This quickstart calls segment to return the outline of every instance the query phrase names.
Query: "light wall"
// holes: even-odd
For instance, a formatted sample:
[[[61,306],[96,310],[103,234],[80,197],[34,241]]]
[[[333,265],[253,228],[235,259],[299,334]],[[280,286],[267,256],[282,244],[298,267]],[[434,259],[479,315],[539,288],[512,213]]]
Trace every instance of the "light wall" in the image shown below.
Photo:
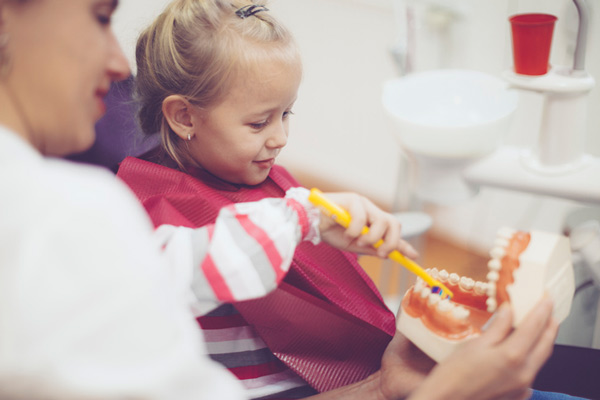
[[[569,65],[571,61],[577,17],[571,0],[391,0],[271,0],[268,7],[291,28],[302,50],[304,63],[304,77],[292,119],[289,142],[278,161],[293,173],[312,182],[324,182],[330,186],[363,193],[388,209],[423,208],[434,216],[434,230],[479,250],[489,247],[498,226],[507,225],[525,229],[529,228],[560,230],[566,213],[580,205],[571,202],[484,188],[478,196],[461,204],[443,207],[411,202],[406,161],[387,123],[380,101],[382,84],[386,80],[401,75],[389,49],[401,42],[407,50],[409,72],[441,68],[469,68],[497,75],[511,66],[508,16],[521,12],[547,12],[558,16],[551,58],[553,64]],[[127,53],[133,61],[133,46],[137,33],[167,2],[157,0],[123,0],[115,18],[115,30]],[[595,0],[587,0],[592,12],[586,67],[596,79],[600,79],[600,48],[593,38],[600,38],[600,13]],[[533,141],[537,122],[535,110],[530,108],[518,111],[513,127],[506,137],[509,142],[528,144]],[[587,151],[600,156],[600,89],[591,92]],[[393,12],[402,4],[410,8],[410,24]],[[535,109],[535,99],[529,99],[531,106]]]
[[[113,29],[129,61],[133,73],[135,74],[135,45],[139,35],[159,14],[170,1],[165,0],[121,0],[112,20]]]
[[[562,230],[566,215],[582,205],[569,201],[483,187],[477,197],[452,206],[437,206],[416,203],[404,193],[410,186],[408,166],[382,111],[380,101],[382,82],[400,75],[389,50],[400,42],[408,52],[408,73],[441,68],[467,68],[498,75],[512,66],[509,15],[525,12],[542,12],[558,15],[550,63],[557,65],[571,65],[578,19],[575,6],[570,0],[354,0],[279,0],[272,3],[272,9],[290,26],[302,48],[305,66],[305,75],[296,109],[290,141],[280,161],[294,172],[330,180],[347,188],[363,193],[390,209],[411,207],[425,210],[434,217],[433,231],[480,252],[486,251],[493,243],[497,229],[504,225],[522,229]],[[523,94],[520,108],[505,139],[507,144],[528,145],[535,143],[539,122],[541,102],[538,96]],[[587,52],[586,70],[600,80],[600,48],[593,39],[600,37],[600,16],[594,1],[587,1],[592,13]],[[600,156],[600,89],[591,92],[586,152]],[[397,18],[398,4],[408,6],[410,22]],[[408,34],[408,40],[398,32]]]

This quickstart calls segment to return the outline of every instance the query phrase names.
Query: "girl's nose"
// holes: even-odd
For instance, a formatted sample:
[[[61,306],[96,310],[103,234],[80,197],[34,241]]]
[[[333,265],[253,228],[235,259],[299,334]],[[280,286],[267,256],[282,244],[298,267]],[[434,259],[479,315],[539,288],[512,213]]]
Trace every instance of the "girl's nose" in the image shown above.
[[[130,76],[131,72],[130,68],[129,63],[113,33],[108,62],[108,71],[112,81],[120,81],[124,80]]]
[[[273,125],[273,130],[268,140],[267,141],[266,146],[270,148],[280,148],[284,147],[287,143],[288,134],[288,130],[286,125],[283,121],[278,124]]]

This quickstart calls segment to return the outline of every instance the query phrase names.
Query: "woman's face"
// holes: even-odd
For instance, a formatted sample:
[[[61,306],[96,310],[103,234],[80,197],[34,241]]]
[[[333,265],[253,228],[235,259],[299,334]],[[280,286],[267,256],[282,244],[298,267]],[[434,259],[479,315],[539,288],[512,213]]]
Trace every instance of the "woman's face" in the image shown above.
[[[84,150],[91,146],[95,137],[94,124],[105,112],[104,98],[110,88],[111,82],[124,79],[129,75],[129,66],[110,27],[111,18],[118,0],[33,0],[33,1],[5,3],[0,28],[9,34],[8,52],[12,65],[8,74],[0,84],[0,91],[6,84],[15,122],[11,127],[20,133],[44,154],[60,156]]]

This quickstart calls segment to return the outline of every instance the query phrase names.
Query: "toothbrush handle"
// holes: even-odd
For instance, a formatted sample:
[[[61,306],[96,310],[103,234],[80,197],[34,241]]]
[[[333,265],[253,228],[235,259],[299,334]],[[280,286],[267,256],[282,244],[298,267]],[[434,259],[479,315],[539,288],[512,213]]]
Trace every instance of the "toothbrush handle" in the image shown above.
[[[349,226],[351,219],[350,214],[345,210],[336,204],[327,199],[319,189],[313,188],[310,192],[308,200],[321,209],[324,213],[332,218],[339,224],[345,228]],[[421,278],[432,287],[439,287],[448,297],[453,298],[453,293],[447,287],[440,282],[432,278],[425,270],[412,260],[406,257],[396,250],[393,250],[387,257],[400,264]],[[383,244],[383,240],[380,240],[372,246],[377,248]],[[369,228],[365,226],[362,230],[363,235],[369,232]]]

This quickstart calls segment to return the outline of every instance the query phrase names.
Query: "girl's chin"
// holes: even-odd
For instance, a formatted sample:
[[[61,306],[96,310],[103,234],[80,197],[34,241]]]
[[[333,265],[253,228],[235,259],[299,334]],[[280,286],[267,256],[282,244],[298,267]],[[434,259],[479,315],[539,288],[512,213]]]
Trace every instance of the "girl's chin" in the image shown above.
[[[271,169],[270,168],[267,170],[262,170],[258,172],[253,173],[249,176],[247,176],[243,179],[239,180],[244,184],[249,186],[253,186],[258,185],[264,182],[268,177]]]
[[[267,173],[264,177],[260,178],[246,180],[242,183],[245,185],[250,186],[255,186],[261,184],[267,179],[268,175]]]

